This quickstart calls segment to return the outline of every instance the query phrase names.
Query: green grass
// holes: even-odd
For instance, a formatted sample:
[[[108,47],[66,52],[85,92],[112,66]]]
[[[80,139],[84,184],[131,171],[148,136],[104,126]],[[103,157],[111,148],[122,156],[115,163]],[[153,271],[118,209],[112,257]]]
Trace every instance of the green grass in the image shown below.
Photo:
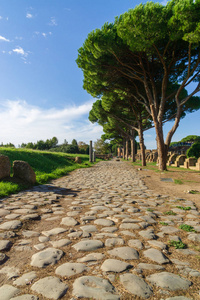
[[[16,184],[9,182],[0,182],[0,197],[4,197],[10,195],[8,194],[13,194],[18,193],[21,189],[21,187],[17,184]]]
[[[70,154],[53,152],[24,149],[6,148],[0,147],[0,154],[8,156],[12,165],[14,160],[20,160],[28,162],[35,172],[36,174],[36,184],[43,184],[53,179],[55,179],[65,175],[70,172],[78,168],[84,168],[89,167],[94,164],[89,162],[89,156],[82,154]],[[9,182],[1,182],[0,191],[0,197],[6,196],[12,193],[15,193],[25,188],[24,186],[15,183]],[[82,163],[80,164],[75,163],[71,158],[75,157],[77,156],[81,157]],[[98,158],[96,162],[100,161]],[[12,175],[12,168],[11,170],[11,177]]]
[[[185,231],[190,232],[196,232],[194,228],[192,226],[185,224],[183,224],[179,226],[179,228]]]
[[[169,224],[165,222],[159,222],[160,224],[164,226],[168,226]]]
[[[170,240],[169,242],[169,246],[175,247],[175,249],[182,249],[186,248],[186,243],[185,245],[182,241],[178,241]]]
[[[187,211],[187,210],[191,210],[191,207],[186,207],[180,206],[176,206],[177,208]]]
[[[148,207],[147,211],[151,212],[155,211],[153,209],[149,208]]]
[[[168,211],[163,213],[165,215],[176,215],[176,213],[172,211]]]
[[[178,179],[174,179],[174,183],[177,184],[183,184],[183,181]]]

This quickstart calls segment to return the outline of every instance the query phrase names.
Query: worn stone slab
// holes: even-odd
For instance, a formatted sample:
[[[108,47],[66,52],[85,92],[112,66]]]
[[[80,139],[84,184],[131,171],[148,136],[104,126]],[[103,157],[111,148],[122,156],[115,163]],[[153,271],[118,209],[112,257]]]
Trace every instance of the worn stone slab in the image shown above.
[[[151,260],[155,261],[157,263],[162,264],[169,263],[169,259],[160,251],[156,249],[152,248],[149,249],[143,252],[143,254],[145,257],[150,259]]]
[[[110,247],[115,246],[124,245],[125,242],[124,241],[122,238],[108,238],[110,239],[106,239],[105,244],[105,246]]]
[[[145,247],[144,246],[142,242],[140,240],[136,239],[130,239],[128,242],[128,246],[141,250]]]
[[[9,214],[5,216],[5,219],[9,220],[13,220],[19,218],[20,216],[20,214],[19,214],[11,213],[13,214]]]
[[[111,226],[115,224],[112,220],[106,219],[96,219],[94,222],[94,224],[101,226]]]
[[[140,237],[141,236],[145,239],[152,240],[150,239],[155,239],[156,237],[154,233],[154,230],[152,229],[149,229],[141,231],[139,233]]]
[[[121,275],[120,276],[120,281],[124,287],[128,292],[132,294],[140,297],[144,299],[145,299],[149,298],[152,294],[152,288],[141,278],[133,274],[127,274],[129,273]]]
[[[30,237],[36,237],[40,235],[40,233],[35,231],[25,230],[23,232],[22,230],[22,235],[25,237],[29,238]]]
[[[86,226],[81,226],[80,229],[86,232],[90,232],[89,233],[93,232],[97,232],[98,231],[95,225],[84,225]]]
[[[62,225],[69,226],[76,226],[78,223],[79,222],[72,217],[68,217],[70,216],[63,218],[62,219],[62,220],[60,224]]]
[[[137,269],[146,270],[164,270],[165,268],[163,266],[152,264],[143,263],[139,263],[137,266]]]
[[[17,220],[12,220],[14,221],[9,221],[4,223],[0,225],[0,230],[13,230],[18,228],[22,226],[22,225],[21,221]]]
[[[24,286],[29,284],[32,283],[33,280],[37,278],[37,276],[35,272],[33,270],[32,272],[26,273],[24,274],[20,277],[14,281],[13,282],[14,285],[20,286]]]
[[[31,290],[43,295],[45,297],[49,299],[58,299],[65,295],[68,289],[68,285],[61,282],[61,281],[59,278],[51,276],[43,278],[42,278],[32,285]]]
[[[79,262],[86,262],[95,261],[102,260],[105,256],[104,254],[100,253],[91,253],[79,259],[76,260]]]
[[[48,231],[42,231],[42,234],[48,237],[59,234],[63,233],[67,231],[65,228],[54,228]]]
[[[86,298],[100,300],[120,300],[120,296],[119,296],[115,294],[116,292],[114,287],[109,281],[105,279],[92,276],[84,276],[75,280],[73,286],[73,290],[72,294],[76,297],[81,298],[85,297]]]
[[[2,274],[6,274],[7,278],[10,279],[15,278],[19,276],[19,269],[15,268],[17,267],[14,267],[10,266],[12,267],[7,266],[3,267],[1,270],[0,268],[0,273]]]
[[[8,240],[0,240],[0,251],[5,250],[11,249],[10,248],[12,245],[12,243]]]
[[[48,248],[44,250],[37,253],[32,256],[31,262],[31,266],[40,267],[38,268],[43,268],[49,265],[53,265],[59,260],[60,260],[63,255],[63,251],[58,249],[52,248]]]
[[[63,277],[70,277],[88,270],[87,266],[85,264],[79,263],[66,263],[61,265],[56,269],[55,273]]]
[[[19,289],[14,287],[11,285],[6,284],[0,287],[0,299],[3,300],[9,300],[20,292],[20,290]]]
[[[152,274],[146,278],[149,282],[161,288],[163,288],[171,291],[184,290],[189,288],[192,284],[192,282],[179,276],[172,273],[166,272],[162,272],[160,273]]]
[[[75,250],[80,251],[93,251],[97,249],[102,248],[104,245],[101,241],[97,240],[83,240],[85,241],[80,241],[80,242],[72,246]]]
[[[68,239],[61,239],[57,241],[50,241],[50,242],[54,248],[64,247],[69,245],[70,243],[71,245],[71,241]]]
[[[24,295],[19,296],[9,299],[12,300],[39,300],[39,298],[37,296],[28,294],[24,294]]]
[[[192,241],[199,242],[200,242],[200,234],[192,233],[188,235],[188,239]]]
[[[132,223],[125,223],[121,224],[119,228],[121,229],[128,230],[136,230],[140,229],[140,226],[138,224]]]
[[[139,255],[138,252],[134,249],[130,247],[117,247],[119,248],[115,248],[112,250],[108,251],[108,254],[114,256],[116,256],[120,258],[128,260],[139,259]]]
[[[6,215],[10,214],[10,211],[2,208],[0,210],[0,217],[6,216]]]
[[[7,260],[8,258],[8,256],[4,253],[0,253],[0,265],[4,264]]]
[[[148,241],[149,245],[153,247],[158,248],[162,250],[166,249],[167,247],[167,245],[160,241],[152,240],[153,241]]]
[[[115,259],[108,259],[106,260],[105,260],[101,267],[102,271],[109,272],[114,272],[119,273],[124,271],[132,267],[133,266],[129,264],[119,260]]]

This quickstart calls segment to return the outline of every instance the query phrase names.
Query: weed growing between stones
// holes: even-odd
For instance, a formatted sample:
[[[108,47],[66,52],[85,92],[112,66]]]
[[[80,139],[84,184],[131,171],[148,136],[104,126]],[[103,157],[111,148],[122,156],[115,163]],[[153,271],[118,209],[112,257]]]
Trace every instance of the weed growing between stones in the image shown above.
[[[172,211],[168,211],[163,213],[165,215],[176,215],[176,213]]]
[[[159,222],[160,224],[164,226],[168,226],[169,224],[165,222]]]
[[[182,241],[178,241],[170,240],[169,242],[169,246],[175,247],[175,249],[185,249],[187,247],[186,244],[185,245]]]
[[[194,228],[192,226],[185,224],[183,224],[179,226],[179,228],[185,231],[190,232],[196,232]]]
[[[180,206],[176,206],[177,208],[187,211],[187,210],[191,210],[191,207],[186,207]]]

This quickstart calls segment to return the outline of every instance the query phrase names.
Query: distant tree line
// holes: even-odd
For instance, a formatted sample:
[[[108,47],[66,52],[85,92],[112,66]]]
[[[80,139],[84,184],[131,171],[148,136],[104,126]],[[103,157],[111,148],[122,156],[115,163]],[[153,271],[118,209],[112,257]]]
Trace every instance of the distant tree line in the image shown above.
[[[74,138],[71,143],[70,145],[65,138],[64,143],[59,145],[58,143],[58,139],[55,137],[51,138],[53,139],[47,139],[46,141],[42,140],[37,141],[36,143],[30,142],[26,144],[27,143],[22,143],[20,147],[22,148],[38,150],[46,150],[54,152],[74,153],[89,154],[89,145],[81,141],[77,143],[77,142]],[[13,146],[9,146],[7,147],[11,147]]]

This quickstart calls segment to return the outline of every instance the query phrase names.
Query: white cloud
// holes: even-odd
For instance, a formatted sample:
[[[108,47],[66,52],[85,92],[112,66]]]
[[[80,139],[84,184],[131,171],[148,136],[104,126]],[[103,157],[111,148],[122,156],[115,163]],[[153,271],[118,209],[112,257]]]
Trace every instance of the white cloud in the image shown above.
[[[89,143],[90,139],[94,141],[101,137],[102,133],[102,128],[96,124],[91,124],[88,119],[89,110],[91,110],[93,101],[87,102],[81,105],[73,105],[60,109],[57,108],[45,109],[29,104],[26,101],[20,100],[13,101],[8,100],[0,102],[0,120],[1,118],[0,129],[1,135],[0,142],[7,143],[11,142],[17,145],[22,143],[35,142],[40,139],[45,140],[54,136],[55,136],[59,139],[59,143],[63,143],[65,138],[69,143],[74,138],[78,141],[83,141]]]
[[[30,19],[34,17],[33,16],[31,13],[27,13],[26,16],[26,18]]]
[[[46,32],[48,33],[36,31],[33,33],[37,36],[43,36],[45,38],[50,35],[52,35],[52,32]]]
[[[23,57],[27,57],[28,55],[28,53],[24,51],[25,50],[21,47],[19,46],[14,49],[12,51],[23,56]]]
[[[4,38],[6,37],[0,36],[0,41],[10,42],[9,41],[11,40]]]
[[[51,19],[48,25],[53,26],[57,26],[57,23],[55,17],[51,17]]]

